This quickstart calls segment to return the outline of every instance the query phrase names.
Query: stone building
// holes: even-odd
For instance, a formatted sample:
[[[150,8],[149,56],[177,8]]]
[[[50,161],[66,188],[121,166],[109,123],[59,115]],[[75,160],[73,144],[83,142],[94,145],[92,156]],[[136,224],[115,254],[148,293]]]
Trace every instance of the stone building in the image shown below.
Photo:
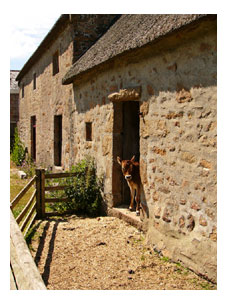
[[[10,70],[10,147],[12,147],[14,138],[14,135],[15,129],[19,120],[19,89],[18,84],[16,80],[16,78],[19,72],[19,70]]]
[[[72,115],[72,102],[68,103],[72,96],[72,85],[68,86],[62,86],[62,78],[70,67],[111,25],[120,16],[116,15],[70,15],[66,14],[61,16],[33,54],[23,67],[17,78],[20,88],[20,119],[19,130],[21,138],[32,157],[38,164],[55,169],[65,169],[70,167],[73,161],[70,155],[71,143],[71,127],[70,118]]]
[[[64,170],[87,155],[92,155],[96,160],[99,174],[104,175],[104,200],[108,209],[127,201],[129,192],[116,159],[118,155],[125,159],[135,154],[140,161],[140,172],[143,185],[144,203],[148,208],[148,218],[143,219],[147,228],[147,240],[165,255],[176,261],[181,260],[186,266],[216,281],[217,199],[216,189],[217,180],[216,176],[217,134],[216,128],[217,86],[217,15],[162,15],[127,15],[117,16],[113,25],[81,56],[75,56],[72,64],[73,48],[77,46],[66,32],[70,25],[59,33],[51,36],[51,45],[45,47],[23,72],[24,67],[18,77],[22,94],[20,112],[20,133],[26,145],[32,147],[33,139],[32,122],[36,117],[36,153],[39,164],[53,167],[61,165]],[[60,70],[56,76],[52,76],[52,55],[59,49]],[[37,89],[33,90],[35,72],[37,76]]]

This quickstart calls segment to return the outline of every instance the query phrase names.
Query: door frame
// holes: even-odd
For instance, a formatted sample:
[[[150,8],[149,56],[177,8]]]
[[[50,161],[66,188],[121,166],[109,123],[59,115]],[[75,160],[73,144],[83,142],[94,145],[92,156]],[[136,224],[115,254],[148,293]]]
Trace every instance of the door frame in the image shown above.
[[[36,161],[36,116],[34,115],[32,116],[31,117],[30,123],[31,127],[31,156],[34,161]]]
[[[123,202],[123,187],[124,180],[122,172],[120,166],[117,161],[117,156],[123,157],[123,145],[124,129],[123,131],[124,125],[124,108],[123,104],[127,101],[122,102],[113,102],[113,156],[112,179],[112,207],[117,207],[115,206],[123,205],[123,203],[129,203],[127,202]],[[140,154],[140,118],[138,115],[138,130],[139,128],[138,137],[138,151]],[[135,100],[132,102],[138,102],[140,110],[140,101]],[[129,103],[133,101],[129,101]]]

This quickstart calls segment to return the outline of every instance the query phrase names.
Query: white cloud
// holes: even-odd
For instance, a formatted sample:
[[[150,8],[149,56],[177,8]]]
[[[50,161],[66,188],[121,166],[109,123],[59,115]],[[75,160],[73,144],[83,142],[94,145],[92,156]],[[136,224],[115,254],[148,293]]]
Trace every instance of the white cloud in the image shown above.
[[[43,15],[39,14],[35,15],[23,15],[15,16],[12,20],[10,26],[10,55],[11,61],[22,60],[24,59],[24,63],[31,56],[46,35],[52,27],[61,14],[55,14]]]

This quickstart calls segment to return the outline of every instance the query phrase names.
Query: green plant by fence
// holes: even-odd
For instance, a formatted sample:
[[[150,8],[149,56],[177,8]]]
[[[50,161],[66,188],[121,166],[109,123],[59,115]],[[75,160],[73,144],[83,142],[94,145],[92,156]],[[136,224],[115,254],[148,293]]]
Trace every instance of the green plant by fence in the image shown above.
[[[23,197],[34,184],[35,188],[29,200],[23,209],[20,213],[15,219],[24,235],[26,234],[36,218],[41,219],[47,216],[56,215],[60,212],[46,212],[46,202],[52,205],[58,202],[65,202],[70,200],[66,197],[60,198],[47,198],[44,192],[51,192],[59,190],[64,190],[67,185],[63,185],[45,186],[45,180],[49,179],[57,179],[71,177],[75,177],[78,173],[45,173],[45,169],[36,169],[36,174],[28,183],[17,195],[10,203],[10,207],[12,211],[17,205]],[[66,213],[70,211],[71,210],[66,210]]]
[[[46,186],[45,180],[68,178],[70,177],[74,177],[78,174],[76,173],[45,173],[45,169],[36,169],[36,173],[37,179],[36,183],[37,195],[37,217],[39,218],[43,218],[47,216],[59,215],[60,214],[72,212],[72,210],[65,210],[65,212],[54,211],[50,212],[46,211],[47,203],[50,205],[53,205],[57,203],[61,203],[68,202],[70,198],[64,197],[60,197],[62,198],[56,197],[47,197],[45,193],[50,192],[48,193],[61,190],[66,190],[64,189],[68,186],[67,184],[63,185],[56,185]]]
[[[85,211],[94,216],[97,211],[101,200],[100,187],[100,183],[96,176],[96,170],[93,162],[84,160],[75,167],[75,172],[63,173],[48,173],[43,169],[36,169],[35,174],[27,184],[10,203],[11,211],[15,208],[28,191],[34,186],[34,189],[22,211],[15,218],[11,212],[11,221],[10,242],[11,246],[10,259],[10,289],[46,289],[44,283],[34,262],[24,239],[28,231],[36,219],[42,219],[48,216],[65,214],[80,211]],[[64,208],[52,208],[57,210],[55,212],[46,210],[50,206],[54,207],[59,203],[64,204]],[[60,197],[50,197],[50,194],[58,192],[62,191],[64,195]]]
[[[75,167],[73,167],[71,172],[51,173],[46,172],[45,169],[35,169],[35,175],[12,201],[11,206],[12,212],[14,208],[33,185],[35,186],[34,190],[23,210],[17,215],[16,220],[25,236],[35,219],[42,219],[48,216],[68,214],[70,213],[85,214],[92,216],[96,216],[101,212],[102,198],[101,194],[102,186],[101,179],[97,178],[95,165],[92,158],[87,158],[78,163]]]

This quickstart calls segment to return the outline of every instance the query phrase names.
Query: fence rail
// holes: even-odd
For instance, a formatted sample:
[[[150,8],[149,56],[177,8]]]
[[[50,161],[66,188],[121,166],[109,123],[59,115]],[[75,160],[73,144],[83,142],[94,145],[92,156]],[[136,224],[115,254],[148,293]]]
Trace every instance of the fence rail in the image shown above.
[[[75,177],[77,174],[78,173],[73,173],[74,172],[70,173],[55,173],[45,174],[45,178],[47,179],[58,178]],[[42,168],[41,170],[43,170]]]
[[[65,197],[60,198],[56,197],[46,197],[46,192],[63,191],[67,185],[51,185],[46,186],[45,183],[46,180],[57,179],[72,177],[77,176],[77,173],[45,173],[45,169],[36,169],[36,174],[28,183],[17,195],[10,203],[10,207],[12,211],[18,204],[24,196],[30,189],[35,184],[35,189],[29,199],[29,200],[20,213],[16,218],[16,221],[25,236],[26,234],[36,218],[38,219],[42,219],[46,216],[59,214],[57,211],[53,212],[46,212],[46,203],[52,205],[56,203],[65,202],[69,202],[69,199]],[[70,210],[63,213],[71,213],[72,210]]]
[[[18,203],[21,199],[27,192],[35,182],[36,180],[36,176],[34,176],[29,182],[17,195],[12,201],[10,204],[11,209],[13,209]]]
[[[45,290],[46,287],[39,272],[33,259],[19,227],[11,211],[10,212],[10,290],[35,290],[39,289]]]
[[[51,185],[46,186],[45,183],[46,180],[54,179],[58,179],[72,177],[76,177],[78,173],[45,173],[45,169],[37,169],[36,172],[37,179],[36,182],[36,188],[37,192],[36,196],[37,204],[37,217],[39,218],[43,218],[46,216],[57,215],[60,213],[56,211],[52,212],[47,212],[46,209],[46,202],[50,205],[54,205],[56,203],[65,202],[69,202],[69,199],[65,197],[60,198],[56,197],[46,197],[46,192],[51,192],[65,190],[65,189],[67,185]],[[67,211],[63,213],[71,213],[71,210]]]
[[[29,229],[34,222],[34,221],[36,217],[36,196],[37,190],[35,189],[29,199],[29,200],[22,210],[16,218],[16,222],[17,222],[24,236],[26,235]],[[34,176],[28,183],[17,195],[11,202],[10,205],[11,210],[13,211],[13,210],[18,204],[25,195],[36,182],[36,176]]]
[[[10,224],[11,222],[10,241],[10,289],[46,289],[44,283],[34,262],[24,239],[23,235],[25,236],[36,218],[42,220],[45,216],[58,215],[58,212],[46,212],[45,203],[53,204],[57,202],[65,202],[69,200],[66,198],[46,198],[44,193],[48,191],[51,192],[65,189],[66,185],[61,185],[45,186],[45,179],[56,179],[76,176],[76,173],[56,173],[46,174],[44,169],[37,169],[35,175],[10,203],[11,215]],[[13,210],[34,184],[35,188],[28,200],[23,209],[15,219],[12,213]],[[72,210],[63,213],[61,214],[70,213]]]

